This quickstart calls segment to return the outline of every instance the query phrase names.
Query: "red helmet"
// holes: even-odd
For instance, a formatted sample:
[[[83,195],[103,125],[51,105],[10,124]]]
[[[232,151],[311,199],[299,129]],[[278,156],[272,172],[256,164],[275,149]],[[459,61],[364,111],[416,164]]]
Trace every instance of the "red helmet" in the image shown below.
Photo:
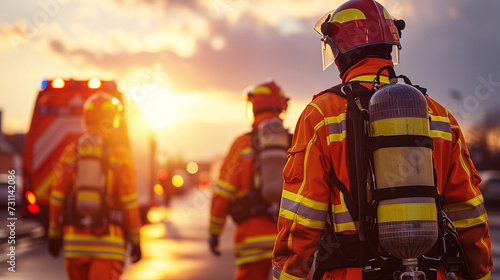
[[[273,81],[260,84],[246,91],[247,99],[252,105],[253,112],[254,116],[264,111],[274,111],[280,113],[287,109],[287,103],[289,98],[284,96],[284,91]]]
[[[105,129],[114,128],[118,128],[121,115],[123,111],[123,106],[121,102],[115,97],[107,93],[101,91],[94,94],[87,98],[83,106],[82,120],[83,124],[86,129],[94,128]]]
[[[397,20],[393,19],[384,7],[377,2],[372,0],[352,0],[345,3],[335,10],[324,15],[319,19],[314,28],[319,33],[323,36],[322,40],[323,58],[323,69],[325,69],[337,58],[339,54],[343,54],[349,51],[372,45],[391,45],[396,47],[395,50],[399,50],[401,46],[400,42],[401,32],[404,28],[405,24],[403,20]],[[397,54],[392,57],[397,60]]]

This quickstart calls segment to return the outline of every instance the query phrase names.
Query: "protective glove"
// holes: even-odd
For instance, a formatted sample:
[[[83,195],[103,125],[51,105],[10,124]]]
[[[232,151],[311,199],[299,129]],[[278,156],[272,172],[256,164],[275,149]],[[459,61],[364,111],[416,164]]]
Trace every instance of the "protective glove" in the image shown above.
[[[141,250],[140,245],[133,245],[132,248],[131,255],[131,259],[132,263],[136,263],[137,262],[142,258],[142,254]]]
[[[59,254],[62,246],[62,237],[60,238],[49,238],[48,241],[48,249],[50,253],[54,258],[58,257]]]
[[[212,253],[217,256],[220,256],[221,254],[218,248],[219,242],[219,235],[215,235],[211,234],[209,237],[209,246]]]

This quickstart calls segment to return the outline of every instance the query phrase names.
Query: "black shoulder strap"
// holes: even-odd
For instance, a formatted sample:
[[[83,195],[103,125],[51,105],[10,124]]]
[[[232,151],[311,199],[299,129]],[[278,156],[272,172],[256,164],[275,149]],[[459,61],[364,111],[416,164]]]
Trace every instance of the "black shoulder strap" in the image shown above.
[[[369,96],[374,93],[374,90],[370,90],[363,86],[360,81],[353,81],[351,82],[347,82],[339,84],[328,89],[322,92],[322,94],[329,92],[336,94],[344,98],[347,98],[344,88],[344,87],[348,87],[350,91],[350,95],[354,98],[360,97]]]

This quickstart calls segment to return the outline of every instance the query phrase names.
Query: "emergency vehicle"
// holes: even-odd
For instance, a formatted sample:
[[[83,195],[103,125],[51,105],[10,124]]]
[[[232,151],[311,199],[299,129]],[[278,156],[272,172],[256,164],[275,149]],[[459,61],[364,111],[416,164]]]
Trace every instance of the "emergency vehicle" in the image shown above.
[[[25,182],[26,184],[24,213],[26,218],[34,218],[40,221],[46,228],[48,224],[48,213],[51,182],[54,178],[54,167],[65,147],[70,143],[76,140],[84,130],[82,123],[82,107],[86,99],[91,95],[99,91],[107,92],[120,100],[124,106],[124,119],[120,125],[119,132],[121,141],[130,148],[132,158],[134,162],[136,183],[138,190],[138,198],[144,222],[149,207],[157,203],[153,188],[156,182],[155,148],[156,144],[152,131],[145,118],[134,103],[127,99],[117,88],[117,84],[113,81],[102,81],[96,78],[88,80],[64,80],[60,78],[55,79],[42,81],[40,90],[35,104],[30,128],[26,136],[23,158]]]

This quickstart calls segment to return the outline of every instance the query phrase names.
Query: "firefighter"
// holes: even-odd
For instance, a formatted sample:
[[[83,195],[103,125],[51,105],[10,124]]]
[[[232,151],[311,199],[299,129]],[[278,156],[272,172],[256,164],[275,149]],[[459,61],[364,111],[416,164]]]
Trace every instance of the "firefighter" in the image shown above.
[[[218,247],[220,234],[222,233],[227,214],[230,214],[237,225],[234,238],[234,248],[236,269],[235,276],[236,280],[253,279],[268,279],[271,271],[271,261],[272,251],[277,232],[276,222],[279,208],[279,201],[273,213],[269,203],[264,202],[263,196],[260,190],[262,183],[259,183],[259,175],[257,161],[259,148],[255,142],[257,137],[256,131],[263,123],[276,121],[275,125],[282,126],[282,114],[287,108],[288,98],[284,96],[283,90],[273,81],[269,81],[258,85],[247,92],[248,105],[252,106],[253,117],[252,132],[244,134],[235,139],[220,170],[220,175],[215,185],[211,205],[211,213],[209,231],[209,247],[214,255],[221,255]],[[279,197],[281,194],[282,182],[281,174],[286,160],[286,152],[292,139],[287,132],[288,139],[285,147],[282,166],[277,168],[274,173],[281,181],[277,187]]]
[[[126,256],[127,240],[132,244],[131,260],[136,263],[142,257],[139,242],[139,229],[141,225],[133,167],[129,151],[117,136],[123,109],[121,101],[107,93],[99,92],[90,96],[84,103],[82,121],[85,131],[77,142],[68,145],[61,157],[55,171],[55,178],[52,184],[50,200],[49,251],[56,258],[62,246],[65,259],[65,266],[70,280],[107,279],[119,279],[122,273]],[[101,172],[105,175],[97,182],[102,184],[103,193],[92,192],[92,178],[100,178]],[[99,209],[92,218],[84,213],[79,216],[76,204],[80,207],[91,206],[87,211]],[[76,191],[82,183],[87,185],[79,195]],[[89,221],[98,220],[95,227],[85,222],[85,218]],[[105,197],[96,199],[100,194]]]
[[[351,193],[349,145],[346,135],[350,134],[346,119],[347,99],[331,92],[323,92],[315,96],[303,112],[297,123],[288,160],[283,172],[284,179],[283,196],[278,223],[279,232],[273,252],[273,279],[305,279],[313,274],[312,264],[318,262],[320,255],[317,249],[324,244],[319,241],[330,227],[338,239],[331,242],[341,246],[356,256],[358,251],[354,243],[345,245],[342,241],[359,234],[358,222],[348,210],[347,202]],[[447,109],[426,95],[430,119],[430,133],[434,148],[433,152],[438,192],[441,196],[446,213],[456,228],[469,270],[471,279],[490,279],[492,266],[491,245],[488,222],[481,193],[477,187],[481,180],[472,162],[461,130],[456,120]],[[388,66],[392,68],[400,47],[401,32],[405,22],[392,19],[384,7],[372,0],[351,0],[321,18],[315,28],[322,36],[324,69],[335,61],[343,83],[357,81],[369,91],[372,87],[372,83],[379,69]],[[329,264],[335,266],[314,279],[363,279],[361,266],[350,263],[350,257],[340,261],[337,255],[337,262]],[[381,71],[380,84],[389,84],[387,71]],[[436,279],[447,279],[446,272],[441,266],[436,275]],[[338,181],[332,183],[330,172],[336,174]],[[345,196],[339,189],[343,185],[349,190]],[[366,107],[366,103],[360,98],[358,106]],[[467,276],[457,274],[458,278]],[[389,276],[381,279],[393,279]]]

